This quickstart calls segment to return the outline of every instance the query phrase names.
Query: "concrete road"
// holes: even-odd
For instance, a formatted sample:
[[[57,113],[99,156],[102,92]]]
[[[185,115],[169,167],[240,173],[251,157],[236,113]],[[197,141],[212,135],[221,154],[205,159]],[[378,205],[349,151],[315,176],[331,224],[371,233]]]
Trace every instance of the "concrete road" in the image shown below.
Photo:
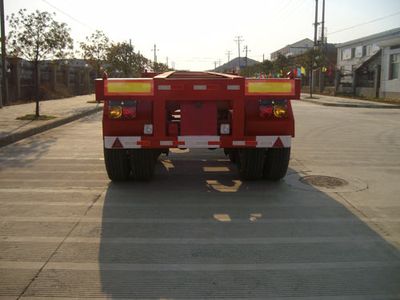
[[[101,298],[202,299],[206,298],[297,299],[400,299],[400,129],[400,110],[380,110],[324,107],[306,103],[296,103],[294,107],[297,118],[297,136],[294,142],[289,174],[284,181],[277,183],[239,181],[234,165],[228,162],[221,151],[176,151],[158,163],[155,179],[149,182],[110,183],[105,174],[102,152],[100,114],[58,128],[0,149],[0,299],[76,298]]]

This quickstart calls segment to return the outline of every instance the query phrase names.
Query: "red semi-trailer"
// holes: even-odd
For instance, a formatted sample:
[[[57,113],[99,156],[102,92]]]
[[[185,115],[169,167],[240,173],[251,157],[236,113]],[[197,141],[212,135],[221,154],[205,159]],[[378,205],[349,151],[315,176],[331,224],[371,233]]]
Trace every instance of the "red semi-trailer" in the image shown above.
[[[295,134],[293,113],[290,100],[300,98],[300,79],[248,79],[240,76],[208,72],[184,72],[176,71],[155,75],[151,78],[133,78],[125,79],[104,77],[96,81],[96,100],[104,100],[103,123],[104,155],[106,168],[109,178],[114,181],[128,180],[131,176],[135,179],[142,180],[151,179],[158,156],[163,152],[168,153],[169,148],[223,148],[226,155],[237,165],[241,178],[249,180],[258,179],[279,180],[285,176],[290,158],[291,140]]]

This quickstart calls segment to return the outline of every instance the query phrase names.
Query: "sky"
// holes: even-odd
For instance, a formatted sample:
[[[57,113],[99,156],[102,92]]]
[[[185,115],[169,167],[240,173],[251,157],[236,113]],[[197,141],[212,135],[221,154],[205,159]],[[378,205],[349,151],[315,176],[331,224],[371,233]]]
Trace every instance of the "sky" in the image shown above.
[[[244,40],[241,44],[241,56],[245,56],[243,46],[248,45],[248,57],[256,60],[269,59],[271,53],[287,45],[306,38],[314,39],[315,0],[249,0],[245,1],[227,0],[203,0],[199,1],[189,0],[115,0],[111,1],[93,0],[4,0],[5,14],[9,15],[23,8],[30,12],[35,10],[55,12],[57,21],[67,23],[71,30],[71,35],[75,42],[76,47],[97,29],[104,31],[113,42],[131,41],[135,48],[148,58],[153,59],[153,46],[157,45],[157,60],[166,63],[168,57],[169,66],[187,70],[205,70],[214,68],[214,62],[224,64],[228,59],[227,51],[231,51],[230,59],[238,56],[238,47],[234,37],[239,36]],[[400,0],[326,0],[325,26],[329,43],[340,43],[387,30],[400,27]],[[322,9],[322,0],[319,0],[319,21],[321,21]],[[342,30],[354,26],[354,28]],[[8,28],[6,23],[6,34]]]

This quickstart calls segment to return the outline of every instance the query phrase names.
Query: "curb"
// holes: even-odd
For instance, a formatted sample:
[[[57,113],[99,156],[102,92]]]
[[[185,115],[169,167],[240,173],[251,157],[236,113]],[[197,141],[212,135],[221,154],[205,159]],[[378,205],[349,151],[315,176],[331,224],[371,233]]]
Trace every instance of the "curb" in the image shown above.
[[[90,115],[100,111],[104,108],[99,106],[93,109],[86,110],[82,112],[63,118],[55,120],[46,124],[17,133],[8,135],[0,139],[0,148],[5,146],[16,142],[26,138],[43,132],[60,126],[71,122]]]
[[[400,106],[398,105],[382,105],[376,104],[378,105],[358,104],[344,104],[328,102],[317,101],[308,99],[301,99],[300,101],[308,102],[311,103],[323,106],[340,107],[360,108],[368,108],[387,109],[400,109]]]

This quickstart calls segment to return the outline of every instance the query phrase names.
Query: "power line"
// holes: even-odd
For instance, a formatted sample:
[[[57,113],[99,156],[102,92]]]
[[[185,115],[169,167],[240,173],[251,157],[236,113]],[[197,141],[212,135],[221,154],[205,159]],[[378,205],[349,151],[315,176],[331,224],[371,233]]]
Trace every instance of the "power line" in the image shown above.
[[[365,22],[361,23],[345,28],[329,33],[330,35],[345,31],[361,26],[373,23],[384,19],[390,17],[400,14],[400,11],[397,11],[397,12],[384,16],[378,18]]]
[[[81,25],[88,28],[92,30],[96,30],[95,28],[81,21],[69,14],[62,10],[45,0],[41,0],[49,6],[58,11],[64,15],[68,17]]]

